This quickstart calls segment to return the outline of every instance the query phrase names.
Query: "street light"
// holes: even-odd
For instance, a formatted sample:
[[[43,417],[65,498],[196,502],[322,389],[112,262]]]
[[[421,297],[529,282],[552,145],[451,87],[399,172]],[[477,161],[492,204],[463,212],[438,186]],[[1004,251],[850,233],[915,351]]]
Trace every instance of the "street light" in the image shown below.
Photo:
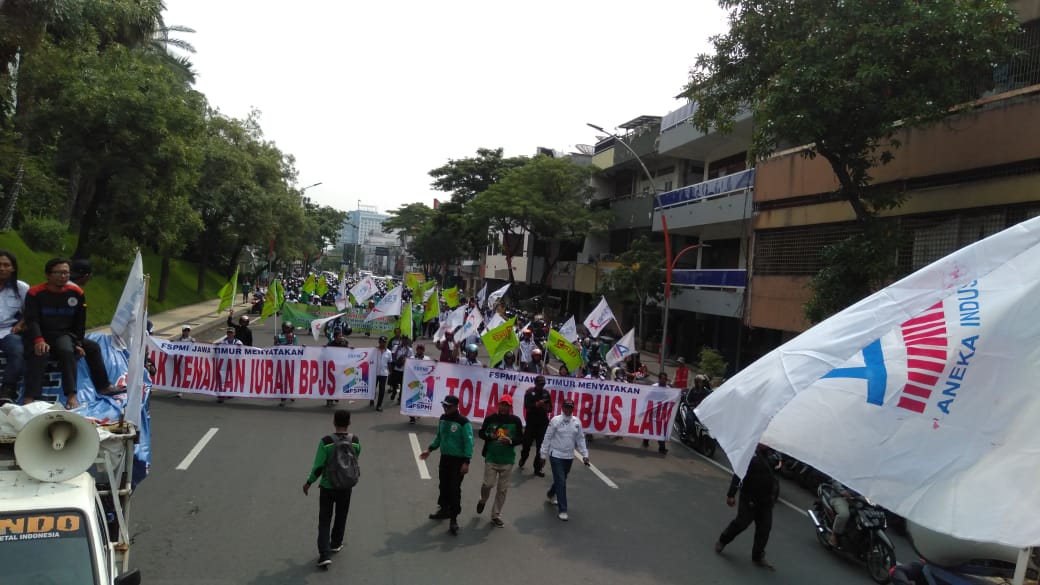
[[[321,182],[317,182],[315,183],[307,186],[300,189],[301,196],[306,190],[324,184]]]
[[[360,275],[360,270],[357,264],[357,252],[360,245],[360,220],[361,222],[360,213],[361,201],[359,198],[358,203],[358,210],[357,219],[358,225],[355,225],[356,233],[354,248],[353,269]]]
[[[673,261],[671,254],[671,243],[666,219],[663,211],[661,215],[663,233],[665,244],[665,259],[666,279],[664,316],[661,345],[659,356],[659,372],[663,367],[663,362],[667,347],[667,335],[671,285]],[[594,124],[587,123],[587,126],[610,136],[620,143],[629,151],[639,164],[649,181],[655,210],[660,203],[654,178],[641,158],[630,145],[616,135]],[[651,211],[650,217],[652,229],[653,210]],[[680,252],[680,256],[691,247]]]

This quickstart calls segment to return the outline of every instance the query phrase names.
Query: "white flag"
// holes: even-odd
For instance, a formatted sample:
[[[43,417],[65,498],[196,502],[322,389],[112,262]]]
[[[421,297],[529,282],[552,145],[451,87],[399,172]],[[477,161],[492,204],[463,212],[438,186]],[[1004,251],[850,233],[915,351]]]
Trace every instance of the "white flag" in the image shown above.
[[[142,422],[142,411],[144,388],[145,361],[147,346],[147,311],[143,302],[139,305],[137,318],[133,321],[126,380],[127,401],[124,410],[125,419],[141,428]]]
[[[847,308],[761,358],[721,386],[696,409],[742,476],[759,440],[823,471],[897,514],[941,534],[1025,548],[1040,543],[1040,524],[1034,520],[1040,497],[1035,481],[1040,440],[1035,421],[1040,420],[1040,343],[1040,218],[1034,218],[962,249]]]
[[[437,291],[436,287],[432,287],[424,291],[424,292],[422,301],[424,305],[430,297],[431,296],[437,292]]]
[[[488,321],[485,326],[487,330],[491,330],[505,322],[505,320],[496,311]]]
[[[570,318],[558,331],[564,338],[573,343],[579,338],[578,333],[576,328],[576,324],[574,316],[571,316]]]
[[[487,306],[490,308],[494,308],[497,304],[500,299],[505,295],[511,285],[507,283],[507,284],[491,293],[488,297],[487,302]]]
[[[627,333],[610,349],[606,355],[606,361],[608,365],[612,367],[621,362],[635,351],[635,337],[633,328]]]
[[[362,304],[375,294],[378,289],[374,280],[371,276],[367,276],[350,290],[350,294],[353,295],[356,302]]]
[[[393,316],[400,316],[402,308],[402,296],[403,286],[400,285],[387,293],[366,317],[364,321],[368,321],[377,318]]]
[[[142,257],[139,250],[133,263],[117,307],[110,324],[114,346],[119,349],[126,349],[130,347],[135,323],[144,304],[145,289]]]
[[[310,328],[312,336],[315,341],[320,341],[321,337],[321,331],[327,323],[345,314],[345,311],[332,316],[317,319],[310,321]]]
[[[589,315],[584,322],[584,326],[589,330],[592,337],[595,338],[601,334],[605,326],[615,319],[614,315],[611,310],[605,298],[601,296],[601,301]]]
[[[484,307],[485,300],[487,293],[487,283],[485,283],[478,293],[477,292],[478,307]]]
[[[337,310],[342,311],[349,307],[350,302],[348,294],[350,294],[347,288],[347,282],[345,276],[345,269],[340,275],[339,286],[334,301]]]
[[[472,310],[465,318],[461,327],[455,332],[454,337],[461,343],[465,342],[469,337],[477,334],[479,327],[483,322],[483,318],[479,310]]]
[[[447,316],[441,320],[440,325],[434,336],[434,342],[443,340],[446,332],[453,331],[464,324],[466,305],[461,305],[446,315]],[[453,335],[453,339],[457,341],[462,341],[458,336]]]

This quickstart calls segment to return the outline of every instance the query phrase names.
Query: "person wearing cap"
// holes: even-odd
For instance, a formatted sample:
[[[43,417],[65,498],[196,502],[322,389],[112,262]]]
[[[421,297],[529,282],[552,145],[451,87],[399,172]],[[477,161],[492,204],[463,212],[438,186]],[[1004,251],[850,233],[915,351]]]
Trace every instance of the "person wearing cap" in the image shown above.
[[[524,417],[526,424],[524,431],[523,447],[518,467],[523,468],[530,454],[532,443],[536,443],[534,467],[534,475],[541,477],[545,476],[543,469],[545,464],[545,459],[540,456],[546,429],[549,423],[549,414],[553,409],[551,395],[545,387],[546,380],[544,376],[539,375],[535,377],[534,386],[528,389],[524,395]]]
[[[496,490],[491,515],[491,523],[497,527],[503,527],[504,523],[499,515],[505,502],[510,481],[510,477],[516,458],[515,447],[523,442],[523,431],[521,419],[512,413],[513,397],[504,393],[499,399],[497,411],[485,418],[478,435],[484,442],[482,452],[485,462],[481,495],[476,508],[478,514],[483,513],[493,486]]]
[[[455,536],[459,529],[457,518],[461,511],[461,483],[468,472],[473,450],[474,438],[471,424],[459,411],[459,397],[450,394],[441,403],[445,413],[439,419],[436,437],[420,455],[420,460],[426,460],[434,450],[442,449],[439,465],[439,487],[438,510],[428,516],[432,520],[450,519],[449,531]]]
[[[241,342],[240,345],[253,346],[253,338],[252,331],[249,327],[250,319],[248,315],[243,315],[239,317],[238,325],[233,322],[233,315],[234,311],[232,308],[227,319],[227,327],[234,327],[236,331],[236,338]]]
[[[376,382],[377,390],[377,399],[370,401],[370,406],[375,406],[376,410],[381,412],[386,389],[386,385],[393,359],[392,353],[387,346],[387,336],[380,336],[378,340],[378,346],[375,352],[375,370],[377,374]]]
[[[225,337],[216,343],[219,345],[231,345],[242,346],[243,344],[237,337],[237,328],[233,326],[227,326],[225,333],[226,333]],[[222,404],[225,400],[225,397],[221,395],[218,387],[217,394],[217,402]]]
[[[195,338],[191,336],[192,327],[186,324],[182,326],[180,334],[170,339],[174,342],[187,343],[194,343],[196,342]]]
[[[581,454],[584,466],[590,465],[589,455],[582,426],[578,417],[574,416],[574,401],[568,398],[563,400],[562,413],[550,420],[540,452],[541,456],[548,459],[553,476],[553,482],[546,495],[549,503],[558,506],[558,519],[565,521],[569,520],[566,486],[566,479],[572,467],[575,449]]]
[[[682,390],[686,390],[689,378],[689,370],[683,357],[679,357],[677,366],[674,377],[673,386]]]

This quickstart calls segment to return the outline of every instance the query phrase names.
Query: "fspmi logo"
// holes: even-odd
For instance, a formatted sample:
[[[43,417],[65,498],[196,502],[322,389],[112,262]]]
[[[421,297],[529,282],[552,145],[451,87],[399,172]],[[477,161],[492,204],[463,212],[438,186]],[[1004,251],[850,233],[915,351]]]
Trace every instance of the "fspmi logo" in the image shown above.
[[[968,372],[980,338],[978,331],[982,324],[980,298],[977,282],[973,281],[961,289],[952,297],[933,305],[920,314],[902,323],[896,335],[888,335],[871,343],[861,351],[862,366],[836,368],[823,377],[857,379],[866,381],[866,402],[881,407],[895,399],[895,407],[919,414],[925,414],[930,407],[942,412],[930,412],[928,416],[940,417],[950,412]],[[895,364],[906,367],[898,372],[888,370]],[[900,355],[905,355],[905,360],[896,361]],[[890,393],[889,387],[899,391]]]

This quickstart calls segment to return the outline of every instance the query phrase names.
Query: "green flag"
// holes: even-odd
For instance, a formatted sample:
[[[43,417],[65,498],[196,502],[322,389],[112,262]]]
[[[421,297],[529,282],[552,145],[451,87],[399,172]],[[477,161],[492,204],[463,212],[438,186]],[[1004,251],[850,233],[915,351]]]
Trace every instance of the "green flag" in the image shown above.
[[[310,322],[317,317],[306,312],[306,305],[291,303],[284,303],[281,308],[283,320],[291,322],[296,326],[309,328]]]
[[[452,287],[452,288],[443,290],[441,294],[445,302],[449,308],[453,309],[457,307],[460,303],[459,298],[459,292],[457,287]]]
[[[418,278],[419,273],[406,273],[404,277],[404,286],[410,290],[414,293],[419,285],[420,284]]]
[[[239,273],[239,269],[238,266],[230,280],[219,290],[218,295],[220,303],[216,312],[220,313],[231,307],[237,294],[237,282]]]
[[[513,349],[519,347],[519,341],[515,333],[515,327],[516,316],[484,333],[481,337],[490,354],[489,365],[492,367],[502,361],[504,354]]]
[[[316,285],[315,278],[313,272],[306,277],[305,281],[300,290],[305,293],[310,294],[314,294],[316,289]]]
[[[398,326],[400,327],[402,334],[408,336],[409,338],[413,338],[413,317],[412,302],[404,302],[403,304]]]
[[[425,304],[425,308],[422,321],[425,323],[439,316],[439,302],[437,294],[432,294],[427,300]]]
[[[559,333],[555,330],[550,329],[547,349],[555,356],[566,364],[569,371],[574,372],[582,363],[581,353],[575,346]]]
[[[321,275],[318,279],[316,285],[316,294],[322,297],[328,292],[328,288],[326,280],[324,275]]]
[[[270,285],[266,296],[259,321],[262,321],[279,311],[284,303],[284,292],[280,280],[274,280]]]

